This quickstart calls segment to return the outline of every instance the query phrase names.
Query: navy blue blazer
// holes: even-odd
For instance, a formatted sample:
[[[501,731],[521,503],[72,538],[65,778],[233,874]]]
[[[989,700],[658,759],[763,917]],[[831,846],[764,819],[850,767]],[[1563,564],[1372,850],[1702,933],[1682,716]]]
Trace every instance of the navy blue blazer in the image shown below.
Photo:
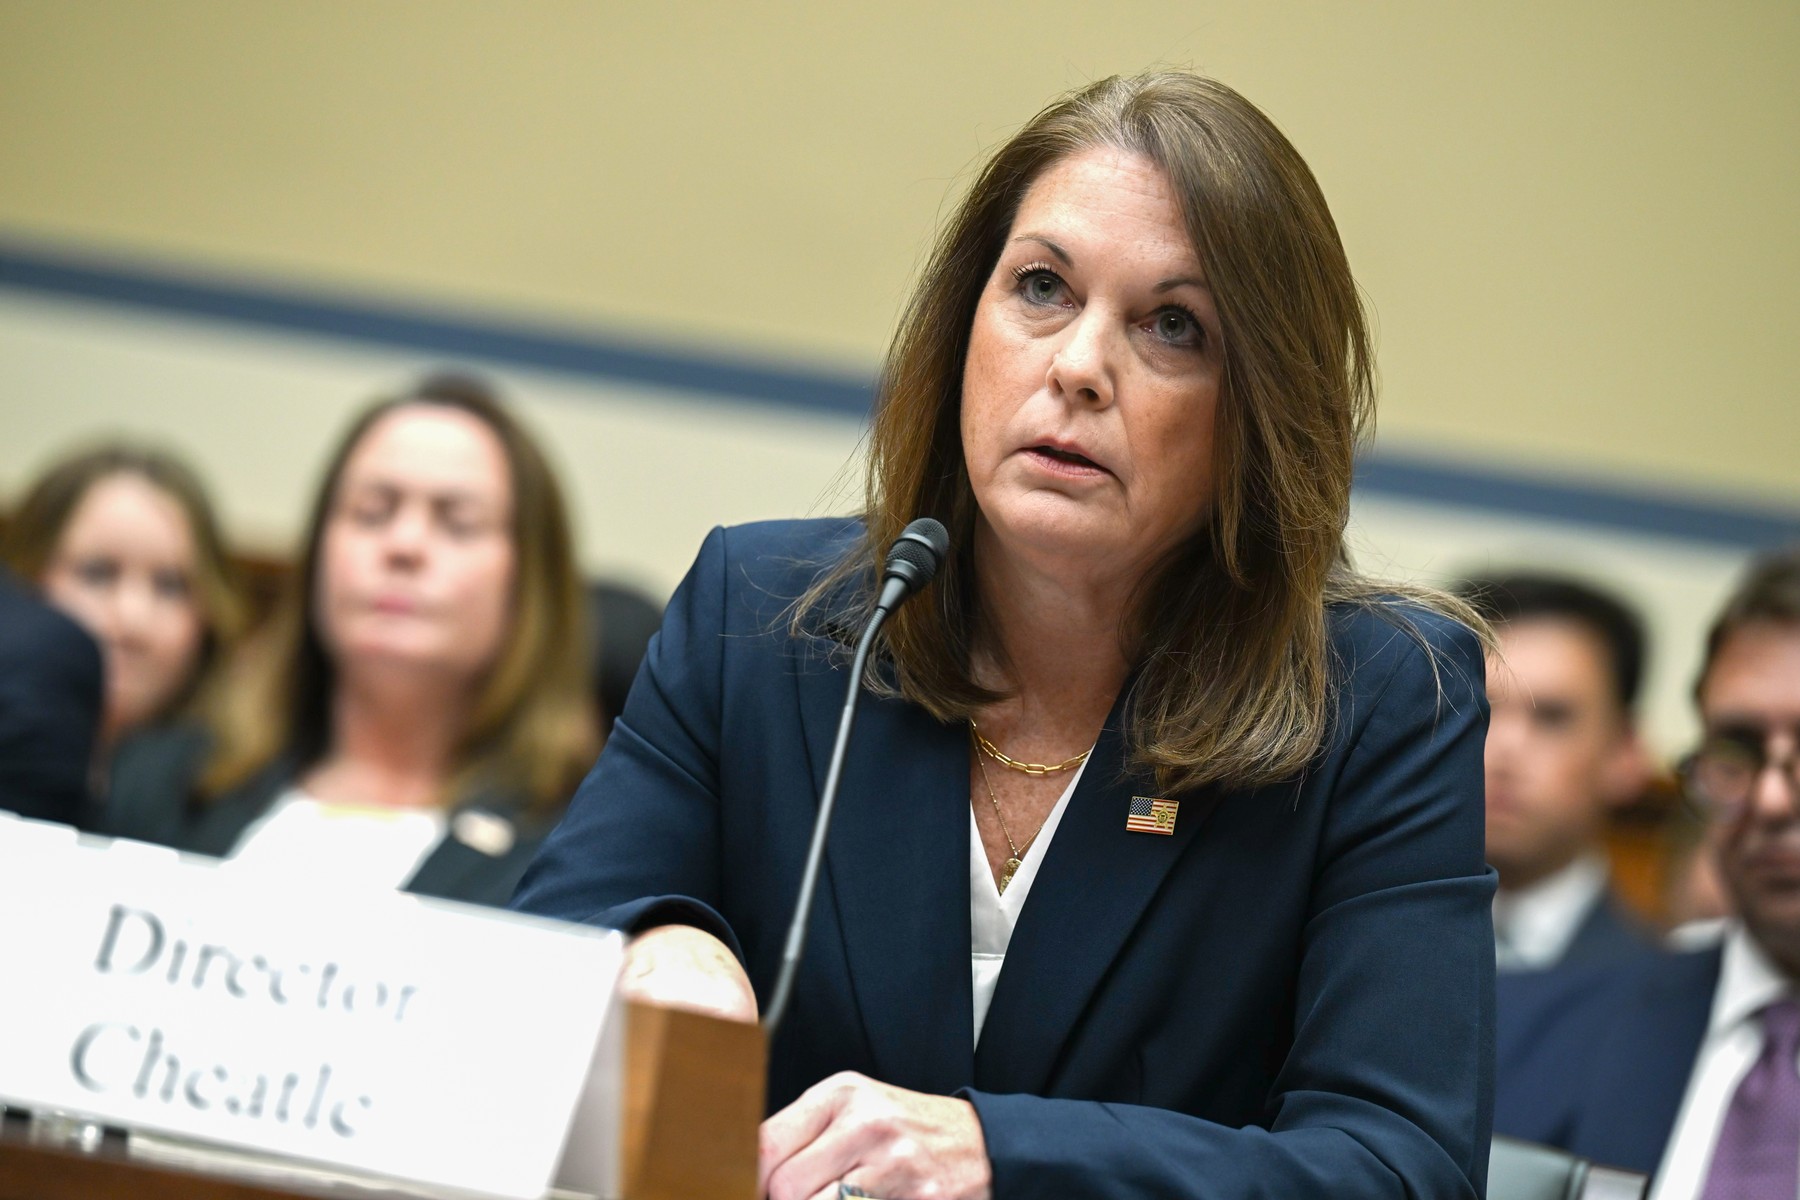
[[[1482,752],[1486,718],[1481,647],[1466,629],[1422,610],[1342,610],[1331,618],[1339,681],[1330,743],[1301,779],[1251,792],[1209,788],[1183,794],[1173,837],[1125,831],[1131,796],[1158,795],[1153,778],[1126,768],[1121,703],[1109,717],[1021,912],[978,1047],[971,1032],[968,733],[898,699],[864,697],[792,1006],[771,1050],[768,1104],[774,1111],[832,1072],[851,1069],[908,1089],[969,1098],[981,1120],[998,1197],[1480,1196],[1484,1186],[1490,1122],[1493,1020],[1492,875],[1483,862]],[[854,522],[810,520],[714,530],[673,600],[604,753],[523,881],[515,908],[632,930],[677,919],[712,930],[737,950],[765,1003],[779,960],[848,676],[832,642],[788,635],[787,606],[861,530]]]
[[[1720,968],[1719,947],[1689,953],[1644,955],[1608,965],[1503,975],[1498,986],[1499,1018],[1495,1132],[1562,1148],[1599,1162],[1651,1174],[1656,1170],[1673,1129],[1692,1068],[1706,1031]]]
[[[0,569],[0,809],[38,819],[85,825],[89,817],[89,781],[95,740],[103,709],[102,657],[96,642],[77,624],[24,590],[11,575]]]

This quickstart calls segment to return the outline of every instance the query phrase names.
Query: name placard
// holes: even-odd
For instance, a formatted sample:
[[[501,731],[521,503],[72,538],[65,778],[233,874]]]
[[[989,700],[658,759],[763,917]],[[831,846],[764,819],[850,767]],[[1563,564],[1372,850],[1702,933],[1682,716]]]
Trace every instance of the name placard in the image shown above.
[[[307,895],[279,893],[211,862],[132,843],[78,837],[65,828],[0,817],[0,1101],[437,1186],[524,1200],[548,1191],[585,1081],[590,1098],[617,1094],[617,1080],[587,1080],[609,1018],[624,948],[621,935],[371,889],[338,895],[324,872]],[[615,1139],[617,1119],[583,1120],[583,1138]],[[612,1147],[588,1145],[582,1158],[617,1163]],[[600,1056],[617,1071],[617,1051]],[[587,1180],[606,1195],[608,1180]]]

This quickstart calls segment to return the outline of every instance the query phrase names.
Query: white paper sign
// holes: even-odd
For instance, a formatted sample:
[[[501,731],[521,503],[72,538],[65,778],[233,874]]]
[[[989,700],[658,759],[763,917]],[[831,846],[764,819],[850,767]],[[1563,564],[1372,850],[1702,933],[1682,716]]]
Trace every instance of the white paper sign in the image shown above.
[[[0,818],[0,1101],[83,1114],[116,1124],[285,1155],[422,1183],[508,1197],[537,1198],[547,1192],[606,1017],[624,952],[621,935],[383,891],[335,895],[324,873],[302,893],[270,890],[247,873],[138,844],[77,837],[58,827]],[[589,1089],[616,1094],[616,1080]],[[617,1162],[604,1146],[596,1158]]]

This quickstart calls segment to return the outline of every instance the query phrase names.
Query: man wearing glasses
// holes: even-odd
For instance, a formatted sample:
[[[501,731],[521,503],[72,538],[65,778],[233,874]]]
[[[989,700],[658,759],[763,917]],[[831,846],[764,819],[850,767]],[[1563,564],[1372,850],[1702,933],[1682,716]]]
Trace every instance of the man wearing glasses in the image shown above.
[[[1656,1174],[1650,1200],[1791,1200],[1800,1195],[1800,820],[1800,549],[1759,560],[1712,627],[1696,695],[1704,730],[1700,746],[1682,765],[1688,794],[1715,825],[1718,866],[1739,915],[1720,946],[1608,968],[1502,979],[1495,1131],[1558,1146],[1601,1162]]]

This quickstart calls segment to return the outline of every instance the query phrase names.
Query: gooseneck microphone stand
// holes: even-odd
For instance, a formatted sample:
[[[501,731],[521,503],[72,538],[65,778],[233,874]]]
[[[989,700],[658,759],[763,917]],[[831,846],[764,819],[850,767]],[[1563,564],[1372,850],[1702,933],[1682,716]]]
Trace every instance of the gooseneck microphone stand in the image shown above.
[[[940,523],[927,517],[910,522],[891,548],[886,561],[881,593],[858,641],[851,668],[847,690],[799,890],[794,917],[790,925],[778,976],[762,1023],[771,1042],[788,1005],[804,947],[809,918],[839,784],[869,654],[888,615],[931,580],[948,549],[948,533]]]

